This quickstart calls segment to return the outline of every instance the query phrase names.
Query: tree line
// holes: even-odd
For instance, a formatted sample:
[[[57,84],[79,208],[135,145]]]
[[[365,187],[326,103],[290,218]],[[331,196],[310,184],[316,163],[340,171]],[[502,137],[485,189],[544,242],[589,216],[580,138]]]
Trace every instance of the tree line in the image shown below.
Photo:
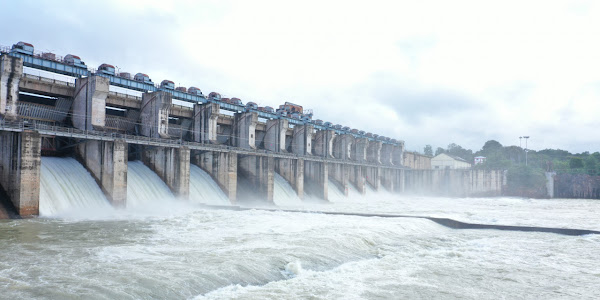
[[[517,146],[505,146],[494,140],[488,140],[481,149],[475,152],[470,149],[466,149],[454,143],[449,144],[446,148],[437,147],[434,153],[432,145],[425,145],[423,155],[434,156],[443,153],[461,158],[473,164],[475,156],[486,156],[485,162],[473,166],[474,169],[507,170],[507,178],[508,194],[523,196],[534,196],[543,194],[545,190],[545,172],[555,172],[559,174],[577,174],[600,175],[600,152],[585,152],[572,154],[568,151],[559,149],[546,149],[538,151],[527,149]]]

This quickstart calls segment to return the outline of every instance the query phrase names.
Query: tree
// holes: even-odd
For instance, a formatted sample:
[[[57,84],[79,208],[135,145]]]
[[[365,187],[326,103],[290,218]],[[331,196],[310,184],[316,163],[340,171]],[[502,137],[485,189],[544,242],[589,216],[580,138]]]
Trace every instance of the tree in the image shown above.
[[[569,161],[569,166],[571,169],[575,169],[582,168],[584,167],[583,160],[581,157],[571,157]]]
[[[584,159],[584,166],[587,173],[587,174],[592,175],[597,175],[598,173],[597,167],[597,163],[596,159],[592,156],[588,156],[588,157]]]
[[[438,147],[435,152],[435,156],[436,156],[440,154],[445,153],[445,150],[443,148],[439,147]]]
[[[497,141],[493,140],[488,140],[484,145],[482,148],[482,152],[485,154],[488,154],[503,150],[503,146]]]
[[[424,154],[428,156],[433,156],[433,152],[432,147],[431,145],[426,145],[424,148]]]
[[[454,143],[452,143],[448,145],[448,147],[446,153],[450,155],[462,158],[468,162],[472,162],[474,157],[473,158],[473,154],[472,150],[462,148],[461,146]]]

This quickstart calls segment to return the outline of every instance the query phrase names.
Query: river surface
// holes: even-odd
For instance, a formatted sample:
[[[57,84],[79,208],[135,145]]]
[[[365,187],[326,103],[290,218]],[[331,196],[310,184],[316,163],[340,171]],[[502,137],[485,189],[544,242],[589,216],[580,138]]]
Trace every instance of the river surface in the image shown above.
[[[22,220],[0,220],[0,299],[600,299],[600,235],[566,236],[548,233],[450,229],[424,219],[366,217],[258,210],[235,211],[211,209],[200,203],[212,200],[185,201],[169,199],[136,200],[136,204],[121,210],[110,208],[74,208],[61,212],[56,205],[45,217]],[[375,212],[421,216],[449,217],[460,221],[489,224],[543,226],[600,230],[600,201],[568,199],[538,200],[514,198],[440,198],[397,195],[370,191],[366,196],[337,197],[333,203],[324,203],[308,198],[303,201],[275,199],[280,207],[316,211]],[[147,170],[133,164],[131,173],[141,178]],[[277,186],[288,191],[276,191],[276,195],[288,194],[290,187],[281,182]]]

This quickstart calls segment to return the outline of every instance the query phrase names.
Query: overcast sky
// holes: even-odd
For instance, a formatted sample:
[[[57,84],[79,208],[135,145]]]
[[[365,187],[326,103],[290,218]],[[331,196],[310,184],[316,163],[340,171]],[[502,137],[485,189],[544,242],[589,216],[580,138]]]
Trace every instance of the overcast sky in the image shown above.
[[[407,149],[422,151],[425,144],[444,148],[452,142],[477,151],[487,140],[494,139],[505,145],[519,145],[519,136],[530,135],[529,147],[533,149],[558,148],[576,152],[600,150],[600,6],[593,1],[259,1],[123,1],[12,1],[4,0],[0,12],[0,44],[7,46],[22,40],[32,43],[40,51],[50,51],[63,56],[69,53],[79,55],[91,68],[107,62],[131,73],[145,72],[156,82],[169,79],[182,86],[198,86],[206,94],[215,90],[224,95],[275,107],[287,100],[313,109],[316,118],[403,140]]]

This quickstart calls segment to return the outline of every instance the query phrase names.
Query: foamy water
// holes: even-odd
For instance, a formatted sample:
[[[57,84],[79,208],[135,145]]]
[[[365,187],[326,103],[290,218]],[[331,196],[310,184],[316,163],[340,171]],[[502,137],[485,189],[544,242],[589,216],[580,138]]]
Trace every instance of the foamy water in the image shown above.
[[[500,299],[596,299],[600,297],[600,237],[595,235],[575,237],[546,233],[511,232],[492,230],[452,230],[423,219],[364,217],[254,210],[240,211],[211,210],[175,199],[164,185],[159,185],[144,166],[129,164],[129,174],[145,180],[127,179],[134,189],[149,185],[160,187],[159,191],[138,199],[141,207],[156,206],[157,210],[138,212],[129,207],[125,214],[119,211],[92,219],[75,219],[67,216],[0,222],[0,299],[146,299]],[[291,208],[313,210],[374,212],[452,217],[463,221],[510,225],[516,224],[594,229],[599,230],[600,200],[537,200],[514,198],[441,198],[406,196],[368,190],[365,196],[355,193],[334,203],[286,202]],[[179,207],[175,215],[168,207]],[[165,200],[158,197],[159,193],[166,193]]]

